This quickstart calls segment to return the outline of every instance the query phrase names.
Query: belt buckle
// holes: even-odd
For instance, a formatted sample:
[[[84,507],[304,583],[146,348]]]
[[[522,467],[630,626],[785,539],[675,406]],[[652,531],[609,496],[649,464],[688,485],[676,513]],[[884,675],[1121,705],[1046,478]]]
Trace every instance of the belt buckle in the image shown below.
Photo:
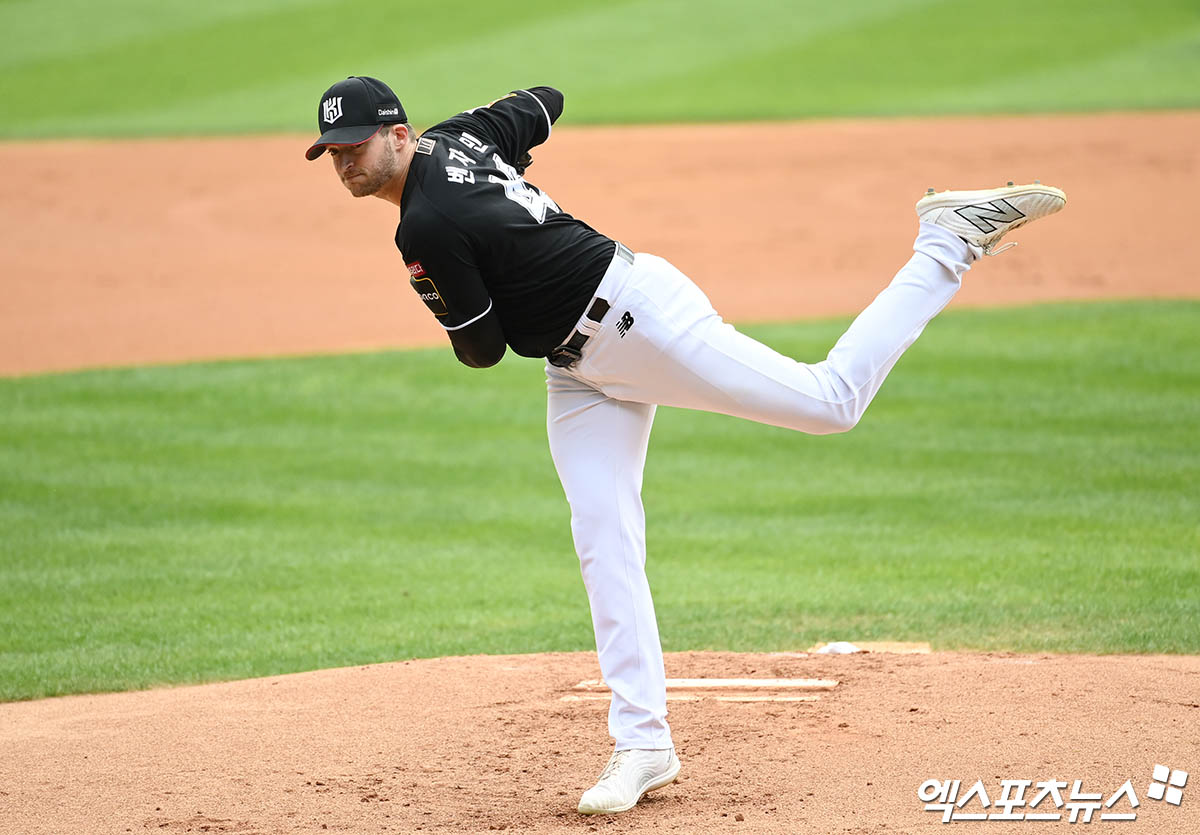
[[[552,366],[563,368],[568,368],[576,364],[582,358],[582,354],[580,350],[568,346],[564,344],[557,347],[549,355],[548,360]]]

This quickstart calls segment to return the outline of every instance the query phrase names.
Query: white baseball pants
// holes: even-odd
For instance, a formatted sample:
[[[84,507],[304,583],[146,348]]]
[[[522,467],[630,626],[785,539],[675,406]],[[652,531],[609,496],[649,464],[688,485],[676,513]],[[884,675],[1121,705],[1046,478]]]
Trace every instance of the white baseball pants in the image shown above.
[[[581,318],[578,328],[591,335],[582,350],[582,359],[571,369],[546,366],[548,390],[548,434],[551,453],[571,509],[572,532],[590,605],[600,668],[612,692],[608,726],[618,749],[672,747],[666,716],[665,672],[653,604],[645,570],[645,527],[641,491],[644,465],[656,404],[722,413],[814,434],[848,431],[857,423],[898,358],[958,290],[962,276],[979,253],[949,231],[922,223],[911,259],[841,337],[824,361],[808,365],[784,356],[742,334],[721,319],[702,290],[664,259],[639,252],[633,265],[615,257],[595,295],[611,304],[602,324]]]

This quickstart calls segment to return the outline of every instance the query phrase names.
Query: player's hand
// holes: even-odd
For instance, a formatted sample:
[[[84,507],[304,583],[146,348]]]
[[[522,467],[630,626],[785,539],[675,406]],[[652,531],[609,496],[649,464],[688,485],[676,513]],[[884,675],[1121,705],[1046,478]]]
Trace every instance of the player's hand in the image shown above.
[[[519,175],[523,175],[526,169],[531,165],[533,161],[530,153],[527,151],[516,161],[515,168]]]

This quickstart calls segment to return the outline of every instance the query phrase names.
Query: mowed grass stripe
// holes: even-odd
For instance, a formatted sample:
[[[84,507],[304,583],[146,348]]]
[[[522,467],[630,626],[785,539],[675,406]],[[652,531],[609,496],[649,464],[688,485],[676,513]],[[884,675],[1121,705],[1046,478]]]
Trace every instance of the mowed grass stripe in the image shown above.
[[[549,82],[568,92],[567,123],[699,121],[918,113],[967,113],[1200,106],[1200,57],[1194,48],[1200,27],[1200,11],[1191,0],[1154,0],[1133,4],[1108,0],[1012,0],[1000,10],[983,0],[861,0],[832,4],[819,0],[622,0],[600,6],[580,0],[534,0],[512,7],[480,2],[422,5],[381,0],[255,0],[194,5],[127,0],[105,5],[66,0],[53,6],[25,1],[0,5],[0,92],[7,106],[0,137],[251,132],[312,129],[317,94],[338,78],[351,74],[374,74],[393,84],[416,124],[427,125],[517,87]]]
[[[1156,3],[1150,6],[1070,0],[1050,4],[1020,1],[1009,4],[983,37],[965,36],[993,13],[978,3],[952,0],[932,4],[894,5],[889,14],[860,17],[853,25],[829,30],[801,45],[792,43],[773,50],[730,53],[723,62],[689,72],[685,84],[704,95],[718,118],[743,119],[746,79],[785,78],[791,83],[757,102],[762,117],[931,114],[1011,113],[1198,106],[1200,85],[1200,7],[1182,2]],[[645,99],[671,102],[665,120],[691,121],[696,103],[676,90],[683,78],[649,82]],[[1003,32],[1003,20],[1022,21]],[[614,105],[608,104],[609,117],[617,116]]]
[[[80,372],[0,381],[0,699],[262,675],[415,656],[591,649],[590,620],[569,533],[568,512],[545,446],[543,377],[537,362],[511,358],[485,373],[459,367],[446,350]],[[666,649],[796,650],[821,639],[929,640],[937,648],[1115,652],[1200,652],[1200,358],[1200,302],[1142,302],[946,312],[902,360],[859,427],[844,436],[812,437],[715,415],[660,409],[645,476],[650,567]],[[847,323],[842,320],[747,329],[794,357],[822,358]]]

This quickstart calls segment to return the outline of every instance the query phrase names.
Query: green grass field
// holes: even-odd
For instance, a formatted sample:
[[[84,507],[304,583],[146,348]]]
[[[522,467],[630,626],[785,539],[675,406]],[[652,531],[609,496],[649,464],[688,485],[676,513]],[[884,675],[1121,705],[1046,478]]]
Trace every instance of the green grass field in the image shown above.
[[[0,700],[240,677],[415,656],[591,648],[590,621],[569,534],[567,509],[545,448],[541,368],[513,357],[489,372],[470,372],[443,350],[114,370],[0,380]],[[941,648],[1200,653],[1200,303],[1054,305],[941,316],[904,360],[861,426],[845,436],[815,438],[710,415],[661,411],[646,474],[650,565],[667,650],[800,648],[818,639],[926,639]],[[419,126],[517,87],[549,82],[567,91],[566,123],[670,122],[873,115],[1200,107],[1200,8],[1194,0],[1011,0],[999,6],[977,0],[646,0],[431,4],[377,0],[114,0],[0,0],[0,138],[312,131],[318,94],[345,74],[374,74],[393,84]],[[844,320],[750,329],[774,345],[803,358],[821,358],[845,325]]]
[[[249,676],[426,655],[589,649],[592,644],[586,601],[569,535],[567,510],[545,446],[543,377],[538,363],[513,357],[486,373],[462,368],[445,349],[362,355],[96,371],[0,380],[0,699]],[[713,415],[661,409],[651,447],[645,489],[652,577],[666,649],[797,649],[820,639],[930,639],[937,648],[1194,653],[1200,651],[1200,302],[1051,305],[942,314],[901,362],[860,426],[844,436],[812,437]],[[769,343],[804,359],[821,358],[847,323],[841,320],[748,329]]]
[[[679,0],[528,0],[515,4],[467,2],[449,4],[362,0],[209,0],[203,4],[173,0],[4,0],[0,10],[0,138],[312,130],[319,94],[334,81],[350,74],[377,75],[394,85],[414,122],[425,126],[516,87],[550,83],[567,91],[566,123],[707,121],[828,116],[1200,107],[1200,6],[1193,0],[1010,0],[1000,5],[982,0]]]

